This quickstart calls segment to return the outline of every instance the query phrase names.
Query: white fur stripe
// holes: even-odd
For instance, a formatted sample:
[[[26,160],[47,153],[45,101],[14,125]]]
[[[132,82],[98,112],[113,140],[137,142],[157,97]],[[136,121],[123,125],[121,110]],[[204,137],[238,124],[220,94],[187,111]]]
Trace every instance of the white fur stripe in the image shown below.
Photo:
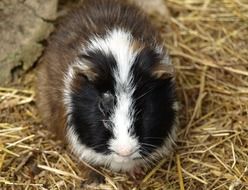
[[[108,32],[104,38],[100,38],[97,36],[90,40],[88,47],[91,51],[99,50],[103,52],[107,55],[111,53],[114,57],[118,66],[114,72],[114,78],[116,83],[115,89],[117,101],[116,107],[115,107],[111,117],[112,122],[114,125],[113,129],[113,133],[116,138],[110,142],[111,148],[118,152],[118,147],[129,146],[130,150],[138,148],[138,140],[131,136],[131,130],[134,116],[132,95],[136,87],[132,83],[133,76],[130,71],[136,57],[137,53],[132,47],[133,41],[132,35],[128,32],[121,29],[115,29]]]

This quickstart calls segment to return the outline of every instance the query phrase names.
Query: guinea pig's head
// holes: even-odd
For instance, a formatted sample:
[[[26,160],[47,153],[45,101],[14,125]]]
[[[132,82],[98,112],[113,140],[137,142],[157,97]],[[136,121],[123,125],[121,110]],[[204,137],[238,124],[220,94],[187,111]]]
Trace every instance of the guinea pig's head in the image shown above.
[[[135,40],[130,33],[125,31],[117,30],[109,31],[104,37],[94,36],[88,41],[75,59],[74,63],[70,65],[68,71],[65,76],[65,83],[64,100],[67,116],[67,125],[66,132],[68,141],[73,151],[80,159],[96,165],[104,165],[114,170],[128,171],[139,165],[153,163],[158,157],[167,154],[170,147],[170,143],[173,139],[175,130],[176,116],[176,107],[173,67],[169,61],[168,56],[163,50],[155,45],[151,46],[147,46],[140,41]]]

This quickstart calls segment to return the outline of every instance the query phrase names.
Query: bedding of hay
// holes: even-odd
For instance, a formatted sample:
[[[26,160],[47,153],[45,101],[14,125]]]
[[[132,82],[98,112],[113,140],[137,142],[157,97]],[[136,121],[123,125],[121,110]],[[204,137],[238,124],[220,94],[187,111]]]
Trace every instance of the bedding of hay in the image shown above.
[[[32,77],[25,80],[26,81],[8,88],[0,87],[0,189],[62,189],[123,189],[188,190],[213,190],[217,189],[242,190],[248,189],[248,76],[248,0],[168,0],[167,4],[172,16],[169,21],[158,23],[163,35],[165,42],[176,68],[177,73],[178,91],[181,108],[180,113],[181,128],[175,152],[169,157],[162,160],[138,180],[133,179],[127,175],[114,173],[104,169],[99,170],[106,178],[106,183],[99,186],[85,185],[86,178],[83,170],[69,153],[57,142],[51,141],[51,136],[40,123],[35,105]]]

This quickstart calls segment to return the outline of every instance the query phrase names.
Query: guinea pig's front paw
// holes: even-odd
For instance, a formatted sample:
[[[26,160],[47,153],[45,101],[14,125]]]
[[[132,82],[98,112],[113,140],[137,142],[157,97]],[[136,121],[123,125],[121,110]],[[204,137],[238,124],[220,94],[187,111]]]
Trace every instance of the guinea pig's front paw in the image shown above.
[[[95,183],[96,184],[100,184],[105,183],[105,177],[102,175],[92,170],[89,174],[89,181],[87,182]]]
[[[90,188],[96,187],[101,184],[105,183],[105,177],[102,175],[96,172],[97,171],[90,170],[87,175],[87,180],[85,181],[81,184],[81,188],[86,189],[92,189]]]
[[[138,166],[134,167],[131,171],[128,172],[131,177],[136,180],[139,179],[145,174],[142,167]]]

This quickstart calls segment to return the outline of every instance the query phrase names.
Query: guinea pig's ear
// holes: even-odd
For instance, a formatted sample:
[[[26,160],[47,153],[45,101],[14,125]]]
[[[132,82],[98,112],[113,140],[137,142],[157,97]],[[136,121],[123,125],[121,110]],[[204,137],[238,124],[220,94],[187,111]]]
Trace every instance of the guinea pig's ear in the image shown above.
[[[96,80],[98,77],[97,71],[95,67],[94,68],[94,64],[87,58],[87,56],[83,55],[85,56],[80,56],[80,57],[79,61],[75,64],[73,66],[74,71],[76,75],[80,75],[84,76],[87,80],[92,82]]]
[[[160,62],[155,64],[153,67],[151,72],[153,77],[155,77],[157,79],[166,79],[171,78],[173,77],[175,72],[174,69],[173,65],[171,63],[165,62],[163,60]]]

